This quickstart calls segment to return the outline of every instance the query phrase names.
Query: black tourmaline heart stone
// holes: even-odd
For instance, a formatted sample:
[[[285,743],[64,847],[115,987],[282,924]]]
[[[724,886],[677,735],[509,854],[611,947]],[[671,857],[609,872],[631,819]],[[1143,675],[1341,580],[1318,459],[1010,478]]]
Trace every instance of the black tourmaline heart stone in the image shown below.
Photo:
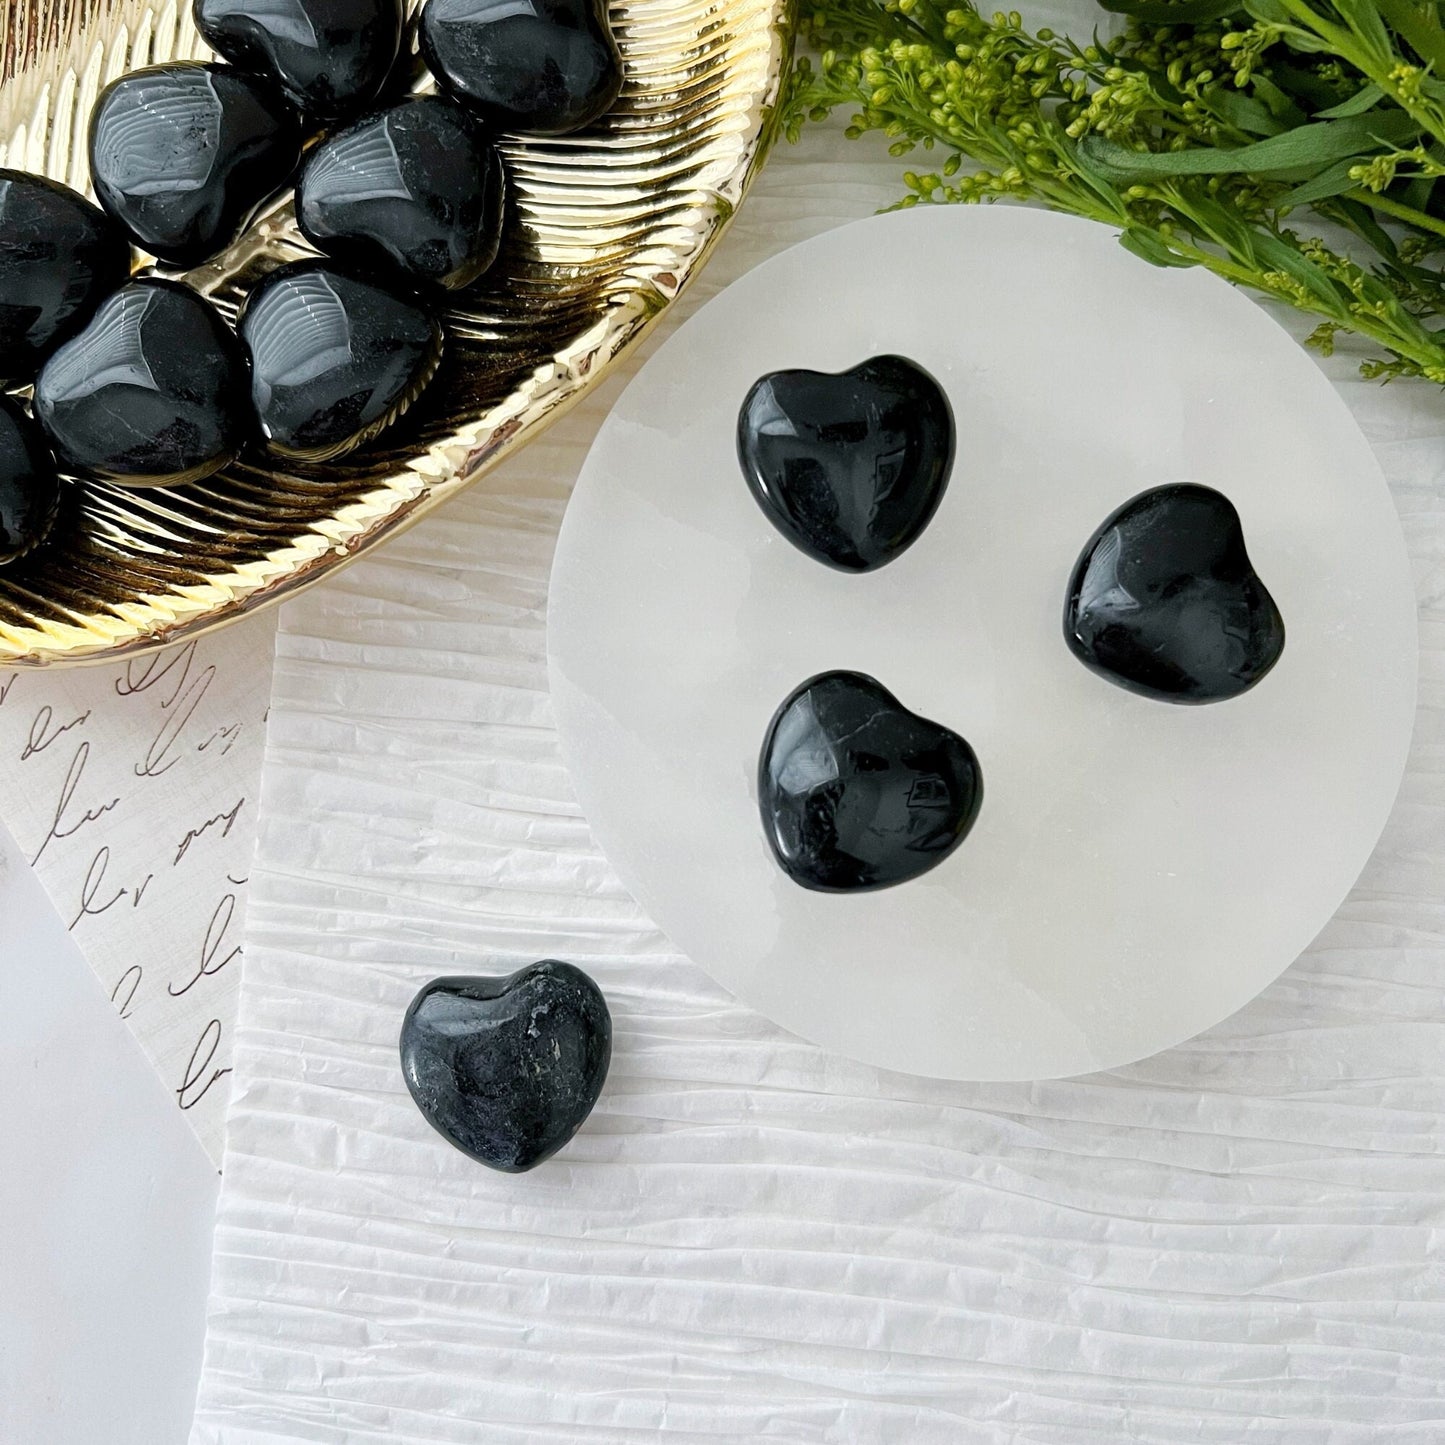
[[[1281,613],[1248,558],[1239,514],[1231,502],[1217,491],[1194,484],[1172,484],[1138,495],[1108,518],[1085,547],[1071,580],[1064,620],[1065,641],[1083,664],[1120,687],[1171,703],[1211,703],[1235,697],[1257,684],[1279,660],[1286,640]]]
[[[981,806],[983,787],[979,763],[969,743],[951,730],[908,711],[874,679],[853,672],[831,672],[806,681],[786,699],[769,726],[759,763],[759,803],[765,833],[778,864],[801,887],[830,892],[873,890],[904,882],[933,868],[953,851],[969,832]]]
[[[787,538],[807,554],[842,571],[861,572],[877,569],[896,558],[919,537],[936,511],[949,478],[954,452],[953,421],[947,397],[930,375],[901,356],[876,356],[840,374],[803,370],[778,371],[763,377],[751,388],[738,416],[737,450],[748,484],[766,515]]]
[[[289,183],[300,157],[301,118],[277,87],[221,64],[177,63],[129,73],[112,82],[101,94],[92,116],[90,139],[91,173],[100,202],[144,248],[164,261],[181,268],[196,267],[231,244],[263,201]]]
[[[205,299],[179,282],[143,278],[128,284],[103,303],[88,327],[49,358],[36,382],[34,409],[64,469],[132,485],[173,485],[200,479],[232,461],[250,434],[246,362],[241,347],[220,313]]]
[[[264,77],[280,86],[310,117],[326,122],[352,114],[376,98],[396,63],[403,29],[402,0],[213,0],[195,0],[194,11],[198,30],[216,52],[241,69]]]
[[[323,263],[297,262],[272,272],[247,298],[238,326],[252,363],[251,396],[262,434],[273,452],[299,460],[322,461],[337,457],[379,434],[408,408],[435,373],[443,345],[442,325],[428,310]]]
[[[421,1114],[454,1146],[485,1165],[508,1172],[525,1172],[557,1152],[574,1136],[591,1111],[603,1087],[611,1056],[611,1019],[602,994],[587,975],[570,964],[547,959],[505,977],[449,977],[436,979],[421,990],[407,1011],[400,1035],[401,1062],[406,1084]]]
[[[38,176],[0,168],[0,379],[12,385],[32,382],[41,362],[59,345],[83,327],[102,300],[129,280],[131,255],[128,239],[108,216],[73,190]]]
[[[488,124],[498,130],[544,136],[564,135],[586,126],[607,111],[619,95],[622,79],[621,60],[596,0],[428,0],[421,17],[420,41],[424,59],[442,87],[477,111]]]
[[[45,539],[53,523],[59,503],[60,485],[53,458],[39,428],[12,397],[0,396],[0,565],[18,560]]]
[[[302,232],[320,250],[359,269],[389,275],[410,286],[454,291],[474,283],[495,260],[501,237],[503,174],[500,156],[475,119],[445,97],[412,98],[365,118],[322,144],[309,157],[296,192],[296,215]]]

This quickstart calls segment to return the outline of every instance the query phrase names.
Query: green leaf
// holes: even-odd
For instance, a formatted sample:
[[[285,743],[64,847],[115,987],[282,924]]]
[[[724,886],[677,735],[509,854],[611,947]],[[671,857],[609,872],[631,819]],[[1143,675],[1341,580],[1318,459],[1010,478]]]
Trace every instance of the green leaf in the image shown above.
[[[1268,77],[1257,73],[1253,78],[1253,90],[1255,95],[1278,121],[1290,128],[1306,123],[1308,117],[1296,102],[1294,98]]]
[[[1374,0],[1381,15],[1405,40],[1425,64],[1432,66],[1437,75],[1445,74],[1445,34],[1431,5],[1428,15],[1410,0]]]
[[[1243,0],[1243,7],[1251,17],[1268,24],[1283,26],[1294,26],[1296,22],[1289,12],[1279,0]]]
[[[1199,147],[1175,152],[1140,152],[1094,135],[1080,143],[1098,169],[1118,182],[1188,175],[1267,174],[1316,169],[1348,157],[1369,153],[1383,146],[1394,148],[1412,143],[1419,136],[1420,125],[1402,110],[1311,124],[1241,147],[1229,149]]]
[[[1340,104],[1318,112],[1317,119],[1343,119],[1363,114],[1374,108],[1384,97],[1384,93],[1375,83],[1367,83],[1356,94]]]
[[[1399,253],[1394,239],[1379,225],[1367,205],[1352,199],[1343,199],[1337,203],[1337,209],[1348,225],[1378,251],[1388,265],[1399,267]]]
[[[1271,69],[1271,79],[1290,95],[1315,111],[1336,104],[1337,90],[1313,70],[1304,66],[1296,66],[1283,59],[1274,64]],[[1256,91],[1260,86],[1262,77],[1255,77]]]
[[[1350,171],[1359,162],[1357,157],[1349,157],[1332,165],[1314,177],[1285,193],[1276,203],[1281,210],[1289,210],[1342,194],[1357,187],[1359,183],[1350,178]]]
[[[1230,88],[1219,87],[1206,90],[1199,100],[1213,114],[1236,130],[1267,137],[1281,133],[1290,126],[1269,109],[1262,101]]]
[[[1170,250],[1164,241],[1156,232],[1137,227],[1132,227],[1122,232],[1119,238],[1121,246],[1151,264],[1161,267],[1189,268],[1197,263],[1180,257]]]
[[[1207,23],[1244,11],[1243,0],[1099,0],[1101,7],[1111,13],[1124,15],[1150,25],[1197,25]]]
[[[1381,17],[1384,6],[1377,0],[1332,0],[1332,6],[1360,39],[1373,48],[1380,60],[1389,60],[1397,55],[1396,46]]]

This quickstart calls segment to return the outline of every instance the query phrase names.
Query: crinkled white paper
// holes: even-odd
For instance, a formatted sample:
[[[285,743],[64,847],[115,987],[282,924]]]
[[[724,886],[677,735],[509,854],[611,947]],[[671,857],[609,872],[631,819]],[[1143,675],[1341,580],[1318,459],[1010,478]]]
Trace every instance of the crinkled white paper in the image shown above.
[[[279,642],[205,1367],[192,1445],[510,1445],[760,1441],[895,1445],[1352,1444],[1445,1440],[1445,995],[1445,404],[1431,387],[1367,387],[1339,360],[1336,374],[1393,481],[1417,573],[1424,631],[1419,729],[1402,796],[1378,853],[1350,901],[1307,955],[1251,1007],[1195,1042],[1117,1073],[1036,1085],[950,1085],[876,1071],[799,1042],[735,1003],[651,929],[592,844],[560,763],[546,690],[544,620],[548,564],[569,486],[617,383],[439,516],[286,609]],[[553,954],[594,973],[612,1004],[617,1039],[610,1081],[590,1122],[561,1156],[525,1177],[491,1174],[444,1145],[410,1104],[396,1061],[398,1022],[415,989],[437,973],[503,970]],[[773,161],[691,302],[783,245],[893,198],[897,162],[868,171],[839,141],[820,138]]]

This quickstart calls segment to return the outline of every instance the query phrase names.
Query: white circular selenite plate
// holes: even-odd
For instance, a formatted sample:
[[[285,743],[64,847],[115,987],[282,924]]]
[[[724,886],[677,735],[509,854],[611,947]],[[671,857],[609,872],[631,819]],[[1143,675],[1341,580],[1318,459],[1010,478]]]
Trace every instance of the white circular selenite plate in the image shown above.
[[[566,757],[585,813],[620,876],[673,942],[747,1003],[804,1037],[883,1067],[975,1081],[1063,1076],[1134,1061],[1200,1032],[1253,998],[1303,950],[1345,897],[1378,839],[1402,776],[1414,715],[1417,616],[1402,535],[1381,472],[1347,409],[1309,357],[1252,301],[1202,271],[1158,270],[1125,252],[1105,227],[1022,208],[921,207],[848,225],[773,258],[700,310],[643,367],[596,440],[567,513],[556,558],[548,619],[552,690]],[[807,892],[779,871],[765,842],[755,800],[758,751],[775,708],[805,678],[835,668],[871,674],[909,707],[965,735],[981,759],[983,808],[966,842],[930,874],[891,889],[848,896]],[[930,529],[898,560],[871,575],[847,575],[810,560],[774,530],[748,492],[735,457],[735,415],[752,381],[776,368],[844,369],[884,351],[910,356],[943,384],[954,410],[959,444],[950,486]],[[1160,703],[1112,686],[1073,659],[1060,630],[1066,587],[1078,553],[1109,512],[1144,489],[1175,480],[1217,487],[1239,507],[1249,553],[1287,621],[1287,646],[1274,672],[1242,698],[1198,708]]]

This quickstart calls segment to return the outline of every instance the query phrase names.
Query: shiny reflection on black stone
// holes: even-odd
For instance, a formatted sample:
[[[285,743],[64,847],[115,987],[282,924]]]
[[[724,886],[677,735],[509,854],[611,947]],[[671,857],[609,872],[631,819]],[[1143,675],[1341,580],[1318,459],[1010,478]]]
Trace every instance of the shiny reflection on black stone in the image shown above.
[[[366,118],[320,145],[308,158],[296,194],[296,213],[301,230],[315,246],[352,267],[387,273],[414,286],[456,290],[474,283],[495,260],[501,238],[503,177],[501,158],[476,121],[452,101],[433,96],[411,99]]]
[[[377,97],[396,62],[403,30],[402,0],[223,0],[195,0],[194,11],[198,30],[216,52],[241,69],[260,75],[279,85],[307,114],[319,120],[334,120],[357,111]]]
[[[0,168],[0,378],[11,385],[32,381],[41,362],[60,344],[81,329],[104,298],[129,280],[131,255],[128,239],[106,214],[70,188],[24,172]]]
[[[874,679],[853,672],[830,672],[806,681],[781,705],[768,730],[759,761],[759,804],[765,832],[777,862],[796,883],[814,890],[834,892],[876,889],[904,882],[933,868],[954,850],[971,829],[982,802],[982,774],[974,751],[962,737],[937,723],[911,713]]]
[[[885,354],[837,374],[798,369],[774,372],[754,383],[740,411],[737,428],[738,455],[748,484],[766,515],[791,542],[817,560],[849,573],[875,570],[896,558],[918,538],[934,515],[947,485],[954,454],[953,420],[947,398],[932,377],[906,358]]]
[[[0,565],[19,560],[47,537],[59,507],[60,485],[55,462],[39,428],[15,399],[0,395]]]
[[[322,461],[337,457],[374,437],[407,409],[434,375],[444,342],[441,324],[428,310],[321,262],[298,262],[273,272],[249,295],[238,325],[252,365],[251,394],[263,437],[274,452],[299,460]]]
[[[177,267],[195,267],[229,246],[262,202],[289,183],[300,157],[301,132],[298,112],[275,86],[222,65],[179,63],[131,72],[104,89],[92,115],[89,154],[96,191],[101,203],[148,252]]]
[[[1209,703],[1235,697],[1257,684],[1278,661],[1285,643],[1285,625],[1276,604],[1249,560],[1239,516],[1231,501],[1215,490],[1192,484],[1170,484],[1140,494],[1109,517],[1085,547],[1071,580],[1064,620],[1066,643],[1085,665],[1113,683],[1143,695],[1175,703]]]
[[[607,111],[618,97],[622,81],[622,62],[596,0],[428,0],[421,17],[420,38],[423,56],[442,87],[470,106],[498,130],[546,136],[566,134],[586,126]]]
[[[450,1143],[482,1164],[507,1172],[523,1172],[549,1158],[574,1136],[591,1111],[605,1082],[611,1055],[611,1018],[602,994],[587,975],[572,965],[547,959],[506,977],[453,977],[436,979],[420,991],[405,1015],[400,1038],[401,1063],[407,1087],[424,1118]]]
[[[104,302],[87,328],[59,349],[43,367],[35,387],[34,408],[63,468],[132,485],[178,484],[203,478],[231,461],[250,435],[246,360],[237,339],[213,305],[181,283],[152,278],[133,281]]]

